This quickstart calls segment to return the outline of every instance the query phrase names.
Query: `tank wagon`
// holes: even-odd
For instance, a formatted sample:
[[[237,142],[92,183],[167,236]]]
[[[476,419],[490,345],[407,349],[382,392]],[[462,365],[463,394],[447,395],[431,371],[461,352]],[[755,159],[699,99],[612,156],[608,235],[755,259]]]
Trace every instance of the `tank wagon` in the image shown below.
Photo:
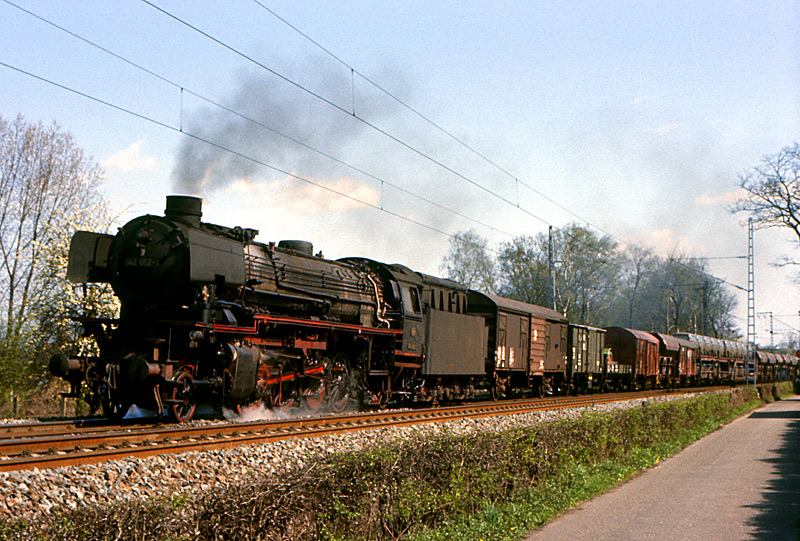
[[[147,215],[134,218],[113,235],[79,230],[71,241],[67,278],[74,283],[110,283],[122,306],[118,319],[78,318],[85,335],[95,338],[100,350],[97,356],[54,355],[50,362],[50,372],[71,382],[70,396],[84,397],[93,409],[121,419],[133,404],[184,421],[191,419],[200,405],[237,410],[258,404],[275,409],[341,410],[350,403],[381,406],[393,401],[424,404],[526,393],[536,395],[739,380],[744,378],[746,349],[740,344],[690,334],[664,335],[617,327],[600,329],[571,322],[555,310],[475,291],[455,282],[413,271],[405,266],[361,258],[325,259],[306,241],[256,242],[257,230],[202,223],[202,201],[192,196],[168,196],[164,216]],[[762,353],[758,369],[767,378],[791,378],[797,373],[797,360]]]

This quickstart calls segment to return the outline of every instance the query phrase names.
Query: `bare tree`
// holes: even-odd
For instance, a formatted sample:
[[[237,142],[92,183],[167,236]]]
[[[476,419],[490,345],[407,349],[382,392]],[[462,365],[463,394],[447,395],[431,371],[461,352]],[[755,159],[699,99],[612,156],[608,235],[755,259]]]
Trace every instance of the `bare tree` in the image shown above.
[[[496,273],[494,261],[489,253],[487,240],[479,235],[473,230],[457,233],[451,240],[450,248],[442,263],[441,268],[447,277],[468,287],[490,294],[495,292],[496,284]]]
[[[634,245],[628,247],[620,258],[620,298],[624,300],[626,307],[628,327],[634,327],[634,316],[637,309],[640,305],[640,295],[643,284],[647,277],[653,273],[658,260],[651,251]]]
[[[652,271],[648,272],[640,287],[639,298],[642,305],[647,308],[639,311],[633,321],[633,328],[671,333],[678,331],[689,332],[723,338],[738,338],[733,321],[732,312],[736,305],[735,296],[729,292],[721,281],[710,279],[705,272],[707,263],[703,260],[689,259],[677,254],[665,259],[654,259]]]
[[[58,125],[27,124],[21,115],[12,121],[0,117],[0,309],[0,356],[3,362],[0,366],[0,384],[17,384],[24,375],[30,375],[30,364],[35,354],[31,345],[42,339],[36,332],[42,315],[36,308],[55,306],[60,277],[51,271],[53,247],[66,245],[68,239],[77,227],[97,220],[98,213],[106,208],[97,188],[103,175],[97,165],[87,159],[70,134],[63,132]]]
[[[520,301],[544,306],[548,306],[549,290],[546,243],[543,250],[540,237],[520,236],[502,244],[498,258],[500,273],[499,287],[501,295]]]
[[[794,144],[773,155],[768,155],[763,158],[761,164],[740,175],[738,185],[746,191],[746,195],[731,208],[732,212],[746,212],[752,216],[755,226],[760,228],[777,227],[785,227],[792,230],[800,241],[800,145]]]
[[[563,312],[573,321],[589,324],[599,324],[606,320],[611,297],[615,295],[618,285],[619,262],[615,251],[618,244],[609,236],[600,237],[589,228],[573,223],[566,226],[554,234],[554,251],[556,260],[562,262],[562,267],[557,274],[557,302]]]

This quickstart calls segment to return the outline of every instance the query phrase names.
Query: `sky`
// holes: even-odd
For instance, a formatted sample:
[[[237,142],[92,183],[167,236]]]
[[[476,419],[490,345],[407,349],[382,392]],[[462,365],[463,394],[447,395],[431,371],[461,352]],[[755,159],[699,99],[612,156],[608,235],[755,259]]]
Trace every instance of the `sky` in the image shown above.
[[[746,217],[728,211],[739,196],[738,176],[800,138],[800,1],[541,2],[319,1],[75,1],[0,0],[0,117],[59,124],[106,172],[101,188],[121,223],[144,213],[162,214],[167,194],[185,194],[203,197],[203,221],[259,229],[258,241],[308,240],[327,257],[363,256],[438,275],[452,235],[472,228],[495,248],[518,235],[532,235],[573,222],[588,224],[624,243],[650,247],[659,254],[709,258],[709,271],[732,284],[747,287],[747,261],[729,258],[748,254]],[[800,287],[792,278],[798,271],[772,265],[782,256],[800,257],[790,233],[763,229],[755,233],[755,311],[772,314],[775,343],[800,326]],[[747,296],[734,288],[739,304],[736,313],[742,334],[746,334]],[[757,316],[758,342],[769,344],[769,317]]]

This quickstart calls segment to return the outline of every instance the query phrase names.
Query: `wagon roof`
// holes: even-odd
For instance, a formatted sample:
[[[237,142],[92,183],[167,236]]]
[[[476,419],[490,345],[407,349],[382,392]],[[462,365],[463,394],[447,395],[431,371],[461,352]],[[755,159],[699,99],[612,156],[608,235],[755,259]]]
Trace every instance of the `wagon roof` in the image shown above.
[[[665,347],[666,351],[679,351],[681,345],[686,345],[681,343],[680,339],[670,335],[662,333],[651,333],[655,336],[662,342]]]
[[[646,341],[652,343],[657,344],[659,343],[655,336],[647,332],[638,330],[621,327],[610,327],[606,329],[609,333],[613,332],[617,332],[621,334],[630,334],[638,339]]]
[[[595,327],[587,325],[582,324],[570,323],[570,327],[574,327],[586,329],[593,331],[605,333],[607,331],[603,328]]]
[[[533,315],[545,319],[553,320],[561,322],[567,322],[566,317],[559,312],[543,307],[523,302],[492,295],[481,293],[473,290],[469,292],[472,297],[470,301],[470,305],[487,305],[511,311]],[[474,302],[476,298],[478,302]]]

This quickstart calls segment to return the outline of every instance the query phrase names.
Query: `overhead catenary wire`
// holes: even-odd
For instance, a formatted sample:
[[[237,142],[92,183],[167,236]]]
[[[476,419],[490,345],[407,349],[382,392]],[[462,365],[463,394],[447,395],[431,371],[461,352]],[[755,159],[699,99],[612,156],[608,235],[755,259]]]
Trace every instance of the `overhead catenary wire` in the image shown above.
[[[435,165],[505,203],[517,208],[526,214],[548,226],[553,225],[546,220],[526,209],[517,206],[509,199],[497,193],[408,143],[402,140],[376,125],[346,109],[286,76],[239,50],[229,45],[208,33],[147,0],[140,0],[150,6],[179,23],[196,32],[245,60],[265,70],[291,85],[354,119]]]
[[[627,242],[582,217],[522,180],[494,161],[437,123],[355,68],[273,10],[266,6],[260,0],[253,0],[253,2],[341,64],[368,83],[435,128],[510,178],[515,182],[517,197],[516,207],[520,208],[519,197],[519,188],[520,184],[589,226],[607,235],[611,238],[624,245],[629,246]],[[743,287],[726,281],[699,269],[686,265],[688,267],[709,277],[738,289],[746,291]],[[747,256],[735,256],[729,258],[723,257],[713,258],[686,258],[689,259],[746,259]],[[355,105],[352,113],[355,115]],[[513,205],[511,201],[506,202]]]
[[[518,185],[522,185],[580,221],[607,235],[620,243],[627,245],[627,243],[575,213],[528,183],[522,180],[490,158],[484,153],[478,150],[410,105],[363,73],[356,69],[297,27],[258,0],[253,0],[253,2],[334,59],[362,79],[436,129],[516,182],[518,194]],[[355,116],[355,106],[352,112]]]
[[[551,224],[544,219],[517,205],[512,201],[506,198],[446,165],[442,162],[423,152],[356,114],[327,99],[244,53],[164,9],[147,0],[141,1],[183,25],[216,43],[244,59],[264,69],[290,84],[353,118],[434,164],[462,179],[505,203],[514,207],[547,225],[566,233],[563,229]],[[702,270],[683,264],[683,265],[715,280],[746,292],[746,288],[736,285]],[[606,232],[610,237],[628,247],[628,243]],[[503,170],[507,174],[518,181],[513,175]],[[346,64],[354,73],[355,69]],[[497,167],[493,162],[484,157],[488,161]],[[601,231],[597,226],[592,226]]]
[[[172,125],[91,95],[35,74],[31,72],[0,61],[0,66],[33,78],[61,89],[145,121],[180,134],[198,141],[286,176],[303,182],[355,202],[374,209],[428,230],[454,239],[463,240],[452,234],[399,213],[382,208],[378,205],[363,200],[288,171],[282,169],[189,132],[183,131]],[[498,253],[490,248],[486,248],[491,252]]]
[[[384,179],[346,162],[332,155],[285,134],[257,120],[190,89],[152,70],[121,55],[58,24],[18,5],[8,0],[0,0],[5,3],[119,60],[179,90],[181,94],[181,110],[179,131],[184,131],[183,122],[183,93],[189,94],[207,103],[256,125],[294,143],[376,181],[389,186],[404,194],[409,195],[431,205],[465,219],[483,227],[513,238],[513,234],[491,225],[413,192],[397,184]]]
[[[356,74],[365,81],[424,121],[510,178],[515,182],[517,193],[517,207],[519,207],[519,185],[522,185],[575,218],[617,241],[623,244],[628,245],[624,240],[620,239],[611,233],[585,219],[534,187],[530,184],[520,179],[515,175],[478,150],[407,103],[363,73],[355,69],[305,33],[262,3],[258,0],[252,0],[258,5],[299,34]]]
[[[347,114],[427,160],[506,203],[517,208],[532,217],[547,225],[553,225],[545,220],[520,206],[519,201],[515,203],[480,184],[432,157],[355,114],[355,109],[348,111],[335,103],[314,92],[247,55],[152,3],[147,0],[143,0],[144,3],[184,25],[230,51],[329,105]],[[281,169],[197,136],[183,132],[188,136],[244,158],[274,170],[299,179],[339,195],[393,215],[455,239],[459,237],[396,213],[388,211],[383,208],[355,198],[299,176],[287,173]],[[64,31],[75,37],[100,49],[115,57],[152,75],[163,81],[191,94],[216,106],[221,106],[212,100],[186,89],[146,68],[140,66],[98,45],[52,23],[33,13],[18,6],[7,0],[2,1]],[[2,65],[27,74],[88,98],[178,132],[183,129],[182,122],[179,129],[146,116],[120,107],[35,75],[6,64]],[[428,122],[474,152],[479,156],[513,178],[516,183],[521,183],[518,179],[480,153],[473,149],[433,122],[419,113],[391,94],[387,92],[391,97]],[[510,236],[510,234],[440,205],[402,188],[392,186],[413,196],[487,227]],[[689,267],[694,270],[720,282],[730,285],[739,289],[743,288],[694,267]],[[581,218],[588,225],[605,233],[624,245],[629,244]],[[382,88],[353,68],[350,68],[352,73],[357,75],[385,92]],[[539,194],[579,219],[580,217],[543,194]],[[385,180],[372,176],[383,184]],[[498,252],[488,247],[483,247],[494,253]],[[523,185],[535,191],[532,187],[523,182]],[[316,151],[313,147],[303,145],[310,149]],[[351,167],[344,162],[338,161],[344,165]],[[330,156],[325,155],[330,159],[336,159]],[[557,230],[565,231],[555,226]],[[361,171],[364,175],[368,173]]]

